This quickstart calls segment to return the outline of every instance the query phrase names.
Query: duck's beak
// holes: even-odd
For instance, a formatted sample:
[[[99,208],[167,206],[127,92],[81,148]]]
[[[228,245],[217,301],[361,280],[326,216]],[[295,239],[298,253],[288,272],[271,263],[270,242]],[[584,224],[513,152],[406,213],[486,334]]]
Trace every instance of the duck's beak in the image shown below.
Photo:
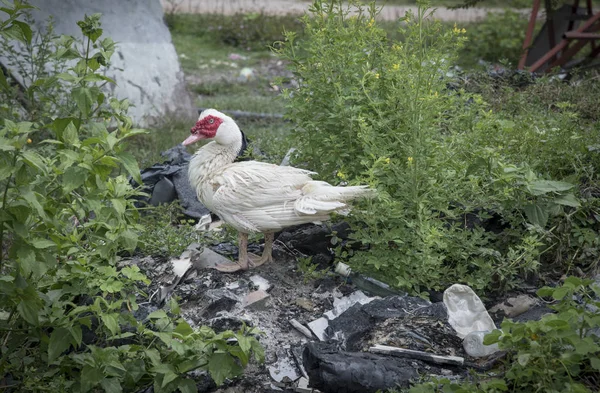
[[[196,133],[198,134],[192,134],[186,139],[182,142],[182,145],[186,146],[196,142],[202,139],[206,139],[206,137],[200,133]]]

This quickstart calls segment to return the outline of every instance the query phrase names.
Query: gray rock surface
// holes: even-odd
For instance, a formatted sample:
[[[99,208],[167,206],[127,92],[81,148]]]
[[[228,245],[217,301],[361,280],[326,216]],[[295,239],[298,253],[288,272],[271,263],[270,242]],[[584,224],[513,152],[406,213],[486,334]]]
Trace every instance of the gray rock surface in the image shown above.
[[[127,98],[134,104],[129,113],[137,124],[147,127],[170,113],[185,113],[191,116],[195,115],[191,99],[184,85],[183,76],[175,49],[172,43],[170,33],[163,20],[163,10],[159,0],[33,0],[29,0],[30,4],[38,8],[32,14],[37,24],[43,26],[49,16],[54,17],[55,33],[82,37],[76,22],[83,19],[85,14],[102,13],[101,21],[104,32],[103,37],[111,37],[117,44],[117,50],[113,56],[111,67],[105,74],[114,79],[118,85],[109,85],[109,89],[120,99]]]

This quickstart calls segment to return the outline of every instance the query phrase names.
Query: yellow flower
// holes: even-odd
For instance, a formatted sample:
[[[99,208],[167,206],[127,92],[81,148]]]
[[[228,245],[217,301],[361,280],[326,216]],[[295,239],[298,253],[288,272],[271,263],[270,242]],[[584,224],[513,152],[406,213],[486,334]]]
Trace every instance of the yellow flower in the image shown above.
[[[373,18],[372,17],[368,24],[368,26],[369,28],[373,26],[375,22]]]
[[[402,46],[397,44],[393,44],[395,45],[392,45],[392,50],[397,51],[401,50],[402,48]]]
[[[438,97],[438,93],[436,90],[434,93],[434,97]]]
[[[407,162],[409,166],[412,165],[413,159],[413,157],[408,157],[407,160]]]
[[[466,29],[464,28],[462,28],[461,33],[465,34],[466,33]]]
[[[394,70],[398,70],[399,68],[399,64],[393,64],[392,67]]]
[[[31,144],[32,143],[32,139],[28,138],[27,141],[28,144]]]
[[[343,180],[346,179],[346,175],[343,172],[339,171],[337,173],[337,177],[338,177]]]
[[[379,73],[376,73],[375,76],[376,79],[379,79],[380,75]]]
[[[386,160],[384,160],[386,164],[390,164],[390,158],[388,157],[386,158],[384,159]]]

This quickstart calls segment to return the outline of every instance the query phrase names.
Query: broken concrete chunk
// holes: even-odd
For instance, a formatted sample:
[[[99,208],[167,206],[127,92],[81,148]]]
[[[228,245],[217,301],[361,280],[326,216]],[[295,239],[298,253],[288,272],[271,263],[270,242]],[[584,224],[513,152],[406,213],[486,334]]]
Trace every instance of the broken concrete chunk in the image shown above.
[[[310,330],[303,325],[295,319],[291,319],[290,322],[290,324],[300,332],[306,336],[307,338],[312,339],[313,337]]]
[[[326,336],[325,332],[327,328],[329,323],[327,318],[323,317],[308,323],[308,325],[311,330],[320,341],[326,341]]]
[[[518,296],[509,298],[503,302],[496,305],[488,311],[493,314],[503,314],[498,316],[505,316],[509,318],[513,318],[522,314],[527,311],[538,302],[534,298],[525,294],[523,294]]]
[[[444,291],[443,301],[447,308],[448,314],[448,321],[455,330],[460,338],[464,338],[469,333],[473,331],[491,331],[497,329],[481,300],[469,286],[459,284],[455,284]]]
[[[262,290],[257,290],[247,294],[243,301],[244,308],[251,308],[257,310],[266,310],[267,301],[270,296],[266,291]]]
[[[300,307],[307,311],[311,312],[314,311],[314,303],[308,299],[300,297],[295,300],[295,304]]]

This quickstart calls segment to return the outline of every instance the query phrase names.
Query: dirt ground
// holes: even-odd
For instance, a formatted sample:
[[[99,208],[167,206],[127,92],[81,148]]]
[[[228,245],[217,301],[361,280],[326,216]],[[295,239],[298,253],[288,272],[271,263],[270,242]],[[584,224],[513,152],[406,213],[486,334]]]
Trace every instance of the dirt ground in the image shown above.
[[[237,13],[262,12],[273,15],[301,14],[307,11],[312,3],[298,0],[161,0],[165,12],[195,13],[232,15]],[[471,22],[483,19],[490,12],[497,12],[503,10],[499,8],[475,8],[454,10],[444,7],[438,7],[433,17],[442,21]],[[414,13],[418,12],[416,6],[384,5],[379,17],[384,20],[395,20],[405,15],[406,11],[410,10]],[[529,10],[522,10],[525,14],[529,15]]]

